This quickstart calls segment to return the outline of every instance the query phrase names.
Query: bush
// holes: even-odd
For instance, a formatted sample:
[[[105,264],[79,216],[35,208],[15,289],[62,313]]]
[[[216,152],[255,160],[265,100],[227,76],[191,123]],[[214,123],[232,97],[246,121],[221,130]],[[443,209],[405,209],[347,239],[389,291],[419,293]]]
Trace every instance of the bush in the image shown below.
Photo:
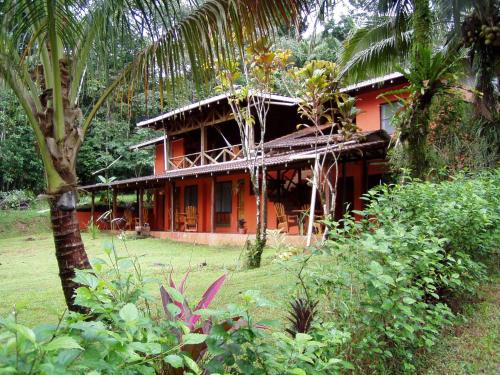
[[[479,284],[486,279],[487,268],[483,261],[498,259],[498,245],[500,237],[500,172],[496,171],[473,178],[462,176],[440,184],[415,182],[393,186],[384,186],[369,193],[367,207],[364,212],[354,212],[363,218],[357,222],[347,217],[337,226],[323,252],[331,260],[324,260],[310,269],[308,286],[322,299],[326,312],[324,318],[352,335],[352,341],[345,353],[361,372],[378,373],[412,372],[416,370],[413,365],[415,354],[430,349],[439,339],[442,327],[453,322],[455,315],[451,308],[453,300],[474,296]]]
[[[29,191],[25,190],[11,190],[13,191],[0,192],[0,209],[26,209],[30,207],[35,201],[35,197],[33,193]]]
[[[156,299],[146,291],[149,282],[143,279],[139,265],[135,259],[118,256],[112,244],[108,244],[104,250],[108,259],[94,259],[94,270],[77,271],[75,280],[83,286],[77,290],[76,303],[88,309],[88,314],[70,313],[62,317],[58,324],[38,326],[32,329],[17,323],[15,313],[0,320],[0,373],[33,374],[76,374],[89,373],[112,374],[148,374],[163,373],[168,374],[175,368],[185,368],[193,373],[200,373],[198,366],[187,353],[181,351],[182,346],[190,342],[195,344],[201,337],[192,337],[182,322],[155,318],[160,314],[150,304]]]

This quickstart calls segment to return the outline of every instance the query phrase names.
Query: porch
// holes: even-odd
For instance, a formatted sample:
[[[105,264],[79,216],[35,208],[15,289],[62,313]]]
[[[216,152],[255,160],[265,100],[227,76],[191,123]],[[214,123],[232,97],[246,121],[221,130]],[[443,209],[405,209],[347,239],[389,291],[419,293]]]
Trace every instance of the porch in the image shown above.
[[[149,228],[157,236],[182,241],[216,244],[231,241],[232,236],[237,243],[243,242],[255,233],[257,212],[255,198],[248,170],[252,162],[242,157],[240,151],[233,147],[218,148],[210,155],[205,152],[174,156],[176,167],[161,174],[112,182],[108,185],[99,184],[83,187],[92,197],[91,216],[96,220],[97,213],[94,208],[95,192],[108,190],[112,196],[110,213],[112,229],[134,230],[135,226]],[[315,155],[310,134],[298,131],[293,137],[282,137],[266,144],[266,157],[264,161],[267,169],[266,177],[268,189],[267,209],[264,216],[268,229],[280,229],[288,236],[300,237],[305,233],[311,210],[312,197],[319,193],[312,191],[311,182]],[[381,132],[361,134],[353,140],[335,145],[339,150],[338,164],[333,164],[324,171],[325,178],[337,180],[335,217],[339,220],[347,209],[361,210],[363,204],[361,197],[368,189],[379,182],[385,168],[384,159],[387,140]],[[316,212],[311,219],[317,233],[323,231],[319,222],[322,210],[321,200],[318,196],[311,212]],[[120,194],[136,195],[135,203],[123,208],[117,199]],[[201,161],[204,156],[217,161],[203,165]]]

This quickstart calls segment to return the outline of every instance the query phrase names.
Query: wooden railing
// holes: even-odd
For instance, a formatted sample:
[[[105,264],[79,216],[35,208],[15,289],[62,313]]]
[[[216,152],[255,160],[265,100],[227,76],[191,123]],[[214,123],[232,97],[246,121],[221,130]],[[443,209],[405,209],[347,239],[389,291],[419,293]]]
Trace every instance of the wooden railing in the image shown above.
[[[198,152],[170,158],[168,161],[169,169],[180,169],[212,164],[217,164],[244,158],[243,157],[243,151],[241,144],[230,146],[204,151],[206,152]]]

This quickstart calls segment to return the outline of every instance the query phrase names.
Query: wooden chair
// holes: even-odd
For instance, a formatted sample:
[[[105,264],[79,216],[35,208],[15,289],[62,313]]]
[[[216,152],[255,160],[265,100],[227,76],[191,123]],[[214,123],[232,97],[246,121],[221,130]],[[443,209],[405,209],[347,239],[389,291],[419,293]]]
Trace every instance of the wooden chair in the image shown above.
[[[285,213],[285,209],[283,203],[277,202],[275,202],[274,205],[276,213],[277,221],[277,228],[280,229],[284,229],[284,231],[288,234],[290,226],[289,223],[294,221],[295,225],[298,225],[298,215],[288,215]]]
[[[181,228],[184,229],[185,223],[185,215],[180,213],[178,209],[176,208],[174,212],[174,230],[177,231],[181,231]]]
[[[129,209],[125,209],[124,213],[125,225],[125,229],[131,230],[135,229],[134,226],[134,220],[132,211]]]
[[[197,216],[196,207],[192,206],[187,206],[186,209],[185,230],[187,232],[197,232],[198,230]]]

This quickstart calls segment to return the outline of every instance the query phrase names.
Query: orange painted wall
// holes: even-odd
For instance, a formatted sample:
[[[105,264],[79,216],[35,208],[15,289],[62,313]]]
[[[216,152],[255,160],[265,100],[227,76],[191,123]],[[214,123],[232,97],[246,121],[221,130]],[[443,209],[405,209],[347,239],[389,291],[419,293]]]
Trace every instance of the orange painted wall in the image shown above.
[[[172,140],[170,145],[171,149],[171,156],[174,157],[181,156],[185,155],[184,141],[183,137],[182,139],[174,140]]]
[[[164,152],[163,143],[161,143],[156,145],[155,154],[155,168],[154,170],[156,175],[161,174],[163,173],[165,169],[164,160]]]
[[[403,88],[407,84],[402,84],[371,91],[357,95],[356,96],[356,106],[361,112],[356,117],[356,125],[363,131],[381,130],[380,105],[387,103],[387,100],[392,101],[396,101],[397,97],[393,95],[387,96],[387,98],[377,98],[378,95],[391,91]],[[401,97],[405,97],[407,95],[398,95]]]

